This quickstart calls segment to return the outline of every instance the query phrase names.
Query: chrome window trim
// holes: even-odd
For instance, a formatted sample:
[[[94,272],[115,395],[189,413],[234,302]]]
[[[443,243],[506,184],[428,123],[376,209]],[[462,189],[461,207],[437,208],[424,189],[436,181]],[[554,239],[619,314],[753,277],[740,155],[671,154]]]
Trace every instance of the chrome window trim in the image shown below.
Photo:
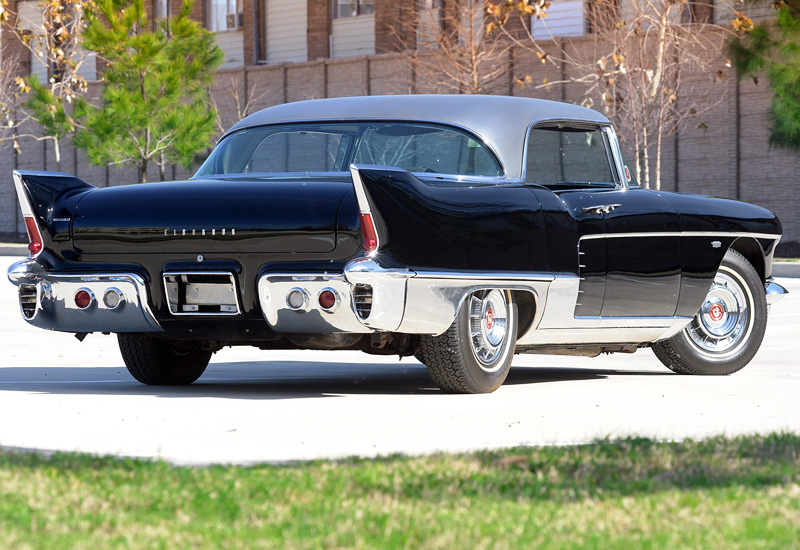
[[[618,186],[621,186],[625,190],[630,189],[627,179],[624,174],[624,168],[619,141],[613,125],[609,125],[602,128],[602,129],[610,143],[610,151],[616,168],[618,181]]]
[[[317,171],[299,172],[263,172],[205,175],[199,178],[192,176],[189,180],[206,181],[210,180],[221,181],[234,180],[253,183],[268,182],[272,180],[279,181],[303,180],[307,182],[310,177],[319,180],[326,180],[345,181],[349,175],[349,170],[338,172],[321,172]],[[515,180],[510,180],[497,176],[477,176],[457,175],[409,171],[422,181],[435,185],[439,182],[476,183],[496,185],[500,185],[519,182]],[[383,169],[393,169],[403,171],[407,170],[394,166],[364,165],[359,163],[359,166],[373,166]]]

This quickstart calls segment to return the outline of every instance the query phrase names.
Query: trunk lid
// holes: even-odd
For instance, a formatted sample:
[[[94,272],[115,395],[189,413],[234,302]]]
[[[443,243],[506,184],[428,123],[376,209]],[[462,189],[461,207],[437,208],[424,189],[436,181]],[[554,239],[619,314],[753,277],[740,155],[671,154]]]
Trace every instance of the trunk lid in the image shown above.
[[[72,238],[75,251],[82,254],[153,253],[321,253],[333,251],[336,246],[337,212],[344,196],[352,189],[352,182],[308,179],[287,180],[209,180],[130,185],[99,189],[86,194],[77,205],[72,224]]]

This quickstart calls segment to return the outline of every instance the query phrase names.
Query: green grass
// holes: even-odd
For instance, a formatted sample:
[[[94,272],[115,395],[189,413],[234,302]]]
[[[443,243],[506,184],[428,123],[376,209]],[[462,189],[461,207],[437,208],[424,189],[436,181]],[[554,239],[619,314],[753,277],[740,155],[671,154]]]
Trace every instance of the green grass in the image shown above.
[[[774,258],[774,261],[781,262],[794,262],[792,263],[800,262],[800,258]]]
[[[575,447],[522,448],[472,454],[305,463],[283,466],[184,468],[163,463],[70,455],[0,454],[0,548],[7,549],[309,548],[576,549],[800,549],[800,435],[773,435],[670,444],[641,439],[606,441]]]

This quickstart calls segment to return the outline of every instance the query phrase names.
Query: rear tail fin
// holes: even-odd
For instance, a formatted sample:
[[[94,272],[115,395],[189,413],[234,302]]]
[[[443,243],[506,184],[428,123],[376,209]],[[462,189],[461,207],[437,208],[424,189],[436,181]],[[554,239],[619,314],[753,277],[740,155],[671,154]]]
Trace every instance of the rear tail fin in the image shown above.
[[[541,244],[546,242],[539,204],[534,194],[523,185],[500,185],[468,179],[425,181],[404,169],[386,166],[354,165],[350,168],[360,213],[365,250],[371,256],[377,256],[384,267],[404,266],[413,268],[453,270],[530,270],[534,253],[541,258],[547,258],[540,252]]]
[[[32,256],[37,256],[58,230],[55,226],[58,220],[67,220],[67,229],[71,220],[73,209],[69,199],[95,187],[72,175],[56,172],[44,172],[15,170],[12,174],[29,241],[28,248]]]

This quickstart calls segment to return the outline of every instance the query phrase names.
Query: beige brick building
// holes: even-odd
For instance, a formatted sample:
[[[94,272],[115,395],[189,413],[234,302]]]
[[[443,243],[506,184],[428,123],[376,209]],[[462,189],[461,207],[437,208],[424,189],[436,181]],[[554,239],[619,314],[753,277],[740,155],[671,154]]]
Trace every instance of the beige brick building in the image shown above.
[[[415,44],[408,25],[399,24],[417,9],[445,9],[451,0],[304,0],[197,0],[191,14],[213,32],[225,54],[224,66],[219,70],[212,94],[220,114],[220,127],[227,128],[238,119],[234,91],[242,98],[253,96],[250,111],[286,102],[325,97],[431,92],[430,82],[421,82],[402,53],[403,44]],[[800,173],[800,154],[769,148],[767,114],[771,93],[765,77],[758,84],[728,78],[719,88],[720,101],[705,116],[703,129],[692,126],[666,143],[662,171],[663,190],[708,194],[741,199],[770,208],[780,216],[785,231],[780,252],[800,256],[800,185],[796,182]],[[10,175],[11,169],[55,169],[51,146],[47,141],[20,140],[21,151],[16,154],[8,141],[0,149],[0,173],[8,175],[0,180],[0,236],[10,239],[24,234]],[[554,50],[578,51],[590,45],[579,2],[568,0],[555,0],[547,29],[532,28],[537,37]],[[527,96],[569,101],[578,99],[583,92],[573,84],[537,90],[516,87],[512,77],[527,74],[537,79],[559,80],[531,54],[519,48],[508,53],[514,64],[506,79],[498,79],[490,93]],[[97,186],[118,185],[137,181],[134,168],[90,166],[81,152],[66,146],[61,168]],[[40,70],[28,51],[4,32],[2,43],[2,57],[17,57],[21,75]],[[178,0],[148,0],[148,12],[158,17],[176,12],[182,3]],[[23,14],[36,0],[10,2],[10,10]],[[176,178],[190,177],[192,172],[173,167],[169,176]],[[100,65],[94,62],[87,70],[86,79],[94,80]],[[99,83],[92,82],[89,95],[99,97]],[[32,125],[19,133],[36,133],[39,129]],[[723,17],[711,11],[702,17]],[[155,171],[148,179],[159,179]]]

